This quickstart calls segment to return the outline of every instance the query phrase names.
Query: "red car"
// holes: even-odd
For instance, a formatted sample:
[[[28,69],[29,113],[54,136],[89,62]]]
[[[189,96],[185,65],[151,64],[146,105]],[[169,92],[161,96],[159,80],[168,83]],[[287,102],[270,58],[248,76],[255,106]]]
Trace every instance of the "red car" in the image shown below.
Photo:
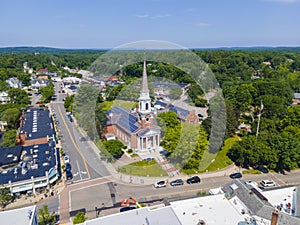
[[[37,102],[35,103],[37,104],[41,104],[43,103],[39,101]]]

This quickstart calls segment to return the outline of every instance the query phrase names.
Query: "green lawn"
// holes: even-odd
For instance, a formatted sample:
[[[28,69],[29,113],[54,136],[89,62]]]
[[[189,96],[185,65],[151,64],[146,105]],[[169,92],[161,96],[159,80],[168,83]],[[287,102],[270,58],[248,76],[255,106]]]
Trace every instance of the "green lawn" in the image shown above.
[[[113,106],[119,106],[125,109],[128,109],[135,108],[135,107],[137,103],[135,102],[128,101],[122,100],[114,100],[113,102]]]
[[[203,172],[207,171],[205,170],[212,171],[216,171],[216,170],[224,168],[232,164],[233,162],[228,158],[226,154],[236,141],[238,141],[238,136],[226,139],[224,145],[221,150],[216,154],[218,155],[207,153],[206,153],[207,155],[204,154],[204,158],[208,161],[211,162],[208,167],[204,169],[202,167],[201,170]],[[207,162],[203,164],[206,164],[207,166]]]
[[[154,177],[167,176],[166,172],[162,170],[160,166],[153,160],[149,162],[146,162],[145,160],[141,160],[143,161],[135,162],[130,164],[119,168],[118,171],[119,172],[126,174],[130,174],[135,176]]]

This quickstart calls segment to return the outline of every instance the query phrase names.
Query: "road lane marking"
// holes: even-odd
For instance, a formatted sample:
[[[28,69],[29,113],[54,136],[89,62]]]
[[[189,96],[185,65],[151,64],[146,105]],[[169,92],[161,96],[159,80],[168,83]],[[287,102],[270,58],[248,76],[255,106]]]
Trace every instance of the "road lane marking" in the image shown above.
[[[61,110],[60,106],[58,106],[58,110],[61,115],[64,125],[65,123],[65,128],[66,128],[68,133],[69,133],[70,138],[75,148],[81,157],[83,161],[87,172],[88,178],[92,178],[90,176],[90,172],[89,172],[87,164],[85,158],[82,153],[78,147],[78,146],[75,142],[73,137],[72,136],[68,126],[67,125],[67,124]]]
[[[78,171],[80,178],[80,180],[82,180],[82,176],[81,176],[79,164],[77,159],[76,161],[76,165],[77,164]]]

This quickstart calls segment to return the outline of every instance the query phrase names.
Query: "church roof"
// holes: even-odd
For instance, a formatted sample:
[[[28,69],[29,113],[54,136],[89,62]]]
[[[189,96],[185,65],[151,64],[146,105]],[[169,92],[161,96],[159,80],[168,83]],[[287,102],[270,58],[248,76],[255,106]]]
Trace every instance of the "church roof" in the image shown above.
[[[138,132],[138,136],[149,136],[147,135],[151,136],[149,135],[159,134],[160,132],[160,127],[156,126],[150,126],[152,127],[147,127],[143,129]]]
[[[112,124],[116,124],[121,127],[127,132],[130,133],[134,133],[140,129],[142,125],[138,124],[138,119],[136,115],[131,113],[120,107],[116,106],[117,107],[113,107],[108,113],[108,115],[111,115],[111,122]]]
[[[183,108],[172,105],[170,105],[169,108],[169,110],[174,111],[177,115],[178,117],[184,120],[188,117],[189,113],[189,111]]]

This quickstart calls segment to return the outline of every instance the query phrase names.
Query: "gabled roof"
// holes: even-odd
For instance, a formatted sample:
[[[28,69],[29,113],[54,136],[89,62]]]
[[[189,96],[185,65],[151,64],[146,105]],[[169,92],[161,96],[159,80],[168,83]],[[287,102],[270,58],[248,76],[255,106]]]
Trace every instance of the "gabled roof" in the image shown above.
[[[111,120],[109,121],[113,124],[115,124],[121,127],[128,133],[134,133],[140,129],[141,125],[139,124],[138,123],[138,119],[136,115],[132,114],[124,109],[120,107],[116,106],[117,107],[113,107],[110,111],[109,110],[107,115],[109,116]]]
[[[300,93],[294,93],[294,98],[300,99]]]
[[[160,127],[156,126],[150,126],[152,127],[147,127],[143,129],[138,132],[138,136],[148,136],[148,135],[150,136],[155,134],[159,134],[160,132]]]
[[[170,105],[169,108],[169,110],[174,111],[180,119],[184,119],[185,120],[189,114],[189,111],[180,107],[174,106],[175,105]]]

